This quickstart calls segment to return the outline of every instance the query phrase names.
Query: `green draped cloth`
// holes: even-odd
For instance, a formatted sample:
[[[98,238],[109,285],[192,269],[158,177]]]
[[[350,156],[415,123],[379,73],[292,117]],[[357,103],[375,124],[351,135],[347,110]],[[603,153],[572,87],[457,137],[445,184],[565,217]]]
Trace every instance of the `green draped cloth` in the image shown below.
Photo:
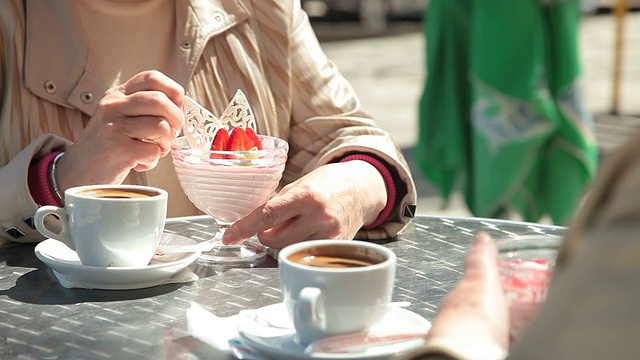
[[[474,216],[501,218],[516,212],[526,221],[537,221],[547,213],[555,224],[567,224],[596,170],[598,154],[591,116],[585,109],[579,81],[580,69],[577,40],[580,11],[579,0],[431,0],[425,20],[427,63],[427,80],[420,102],[419,136],[415,156],[420,168],[431,183],[439,189],[446,205],[450,196],[457,186],[461,186],[467,206]]]

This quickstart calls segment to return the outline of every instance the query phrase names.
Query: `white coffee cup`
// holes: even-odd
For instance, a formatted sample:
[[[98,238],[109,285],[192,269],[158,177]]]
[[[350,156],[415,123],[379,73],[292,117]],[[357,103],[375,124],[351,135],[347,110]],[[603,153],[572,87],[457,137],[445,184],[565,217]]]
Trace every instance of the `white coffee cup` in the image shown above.
[[[394,289],[396,257],[393,251],[381,245],[362,241],[334,240],[313,240],[290,245],[281,250],[278,255],[280,283],[284,302],[296,330],[297,340],[303,344],[308,344],[316,340],[335,335],[363,331],[377,324],[388,311]],[[354,267],[333,267],[342,264]]]
[[[153,256],[162,236],[166,218],[168,194],[165,190],[147,186],[125,185],[91,185],[71,188],[65,191],[65,207],[43,206],[36,211],[34,219],[36,228],[44,236],[61,241],[77,253],[82,264],[86,266],[105,267],[142,267],[147,265]],[[60,218],[61,228],[59,232],[51,231],[45,224],[45,218],[48,214]]]

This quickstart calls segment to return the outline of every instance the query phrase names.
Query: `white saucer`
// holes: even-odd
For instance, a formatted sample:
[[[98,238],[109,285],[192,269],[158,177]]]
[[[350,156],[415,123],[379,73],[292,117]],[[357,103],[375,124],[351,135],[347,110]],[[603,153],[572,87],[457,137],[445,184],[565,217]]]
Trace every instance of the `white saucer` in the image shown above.
[[[65,281],[78,287],[113,290],[137,289],[160,285],[192,263],[200,256],[201,252],[195,252],[161,255],[155,255],[147,267],[98,267],[82,265],[76,253],[60,241],[53,239],[48,239],[35,246],[35,255],[52,269],[57,278],[61,281]],[[196,243],[192,240],[175,234],[164,233],[161,243],[178,243],[185,244]]]
[[[351,359],[392,359],[418,347],[425,343],[423,338],[418,339],[414,338],[403,342],[393,344],[374,346],[360,352],[344,353],[337,353],[319,352],[305,353],[305,346],[295,341],[295,331],[284,304],[279,303],[251,311],[255,316],[239,316],[238,331],[240,337],[247,346],[273,359],[307,359],[320,360]],[[421,316],[408,310],[392,306],[378,326],[383,327],[421,328],[428,332],[431,326],[430,322]]]

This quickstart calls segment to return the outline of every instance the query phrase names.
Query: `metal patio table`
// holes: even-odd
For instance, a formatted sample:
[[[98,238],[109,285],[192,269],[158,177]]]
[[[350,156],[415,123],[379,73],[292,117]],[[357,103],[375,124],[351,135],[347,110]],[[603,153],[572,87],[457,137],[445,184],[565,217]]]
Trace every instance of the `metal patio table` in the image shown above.
[[[189,336],[186,326],[186,310],[193,301],[220,317],[233,315],[242,309],[252,309],[281,302],[278,277],[277,263],[271,255],[251,266],[242,267],[216,266],[193,263],[189,268],[201,278],[195,282],[163,285],[144,289],[111,291],[107,290],[67,289],[59,285],[51,270],[34,255],[35,244],[19,244],[0,248],[0,359],[211,359],[228,358],[211,347]],[[396,252],[398,259],[394,301],[410,301],[409,310],[432,320],[439,304],[460,278],[465,254],[476,232],[485,231],[495,238],[520,235],[542,234],[563,235],[565,227],[501,220],[465,217],[419,216],[396,238],[381,242]],[[165,230],[200,241],[207,240],[216,230],[214,219],[205,216],[168,219]]]

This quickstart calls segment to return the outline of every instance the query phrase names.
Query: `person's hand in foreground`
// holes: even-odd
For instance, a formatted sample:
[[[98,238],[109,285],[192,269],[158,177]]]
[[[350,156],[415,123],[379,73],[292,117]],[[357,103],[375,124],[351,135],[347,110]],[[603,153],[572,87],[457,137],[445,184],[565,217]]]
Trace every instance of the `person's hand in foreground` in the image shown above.
[[[373,222],[386,205],[387,197],[383,178],[375,167],[365,161],[350,161],[342,163],[333,163],[322,166],[296,181],[284,187],[277,195],[243,219],[236,222],[227,230],[222,240],[226,244],[243,241],[255,234],[264,245],[278,249],[290,244],[313,239],[352,239],[360,228]]]
[[[501,284],[499,271],[497,266],[498,252],[494,242],[487,233],[479,233],[466,256],[465,270],[462,278],[456,286],[444,299],[433,322],[432,327],[427,337],[427,348],[417,351],[409,356],[408,359],[421,359],[420,354],[426,352],[428,348],[434,349],[443,348],[442,353],[446,353],[469,359],[498,359],[506,356],[509,343],[509,315],[508,308]]]
[[[182,107],[184,98],[184,90],[180,85],[160,72],[154,71],[146,71],[136,75],[123,84],[108,90],[103,97],[83,133],[59,160],[57,178],[61,190],[80,185],[110,183],[116,184],[122,182],[131,170],[142,171],[149,170],[156,166],[159,159],[169,153],[172,140],[180,133],[183,121]]]

